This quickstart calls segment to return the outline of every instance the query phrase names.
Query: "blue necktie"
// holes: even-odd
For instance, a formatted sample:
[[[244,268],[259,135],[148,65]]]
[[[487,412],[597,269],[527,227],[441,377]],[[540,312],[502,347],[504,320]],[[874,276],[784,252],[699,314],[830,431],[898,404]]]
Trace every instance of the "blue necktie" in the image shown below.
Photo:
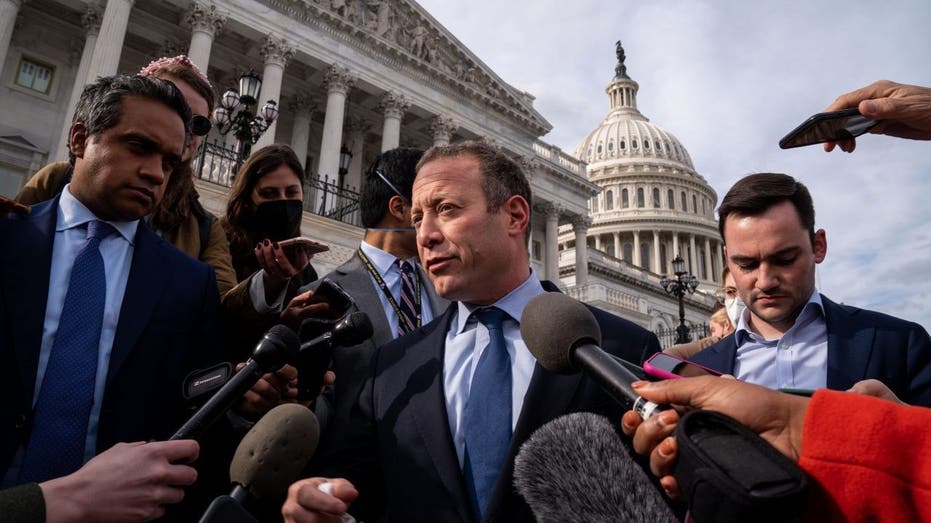
[[[87,239],[76,256],[58,326],[41,387],[35,406],[33,425],[19,477],[21,482],[40,482],[73,472],[82,466],[89,417],[93,403],[101,327],[103,318],[106,293],[106,284],[103,260],[99,250],[100,241],[116,231],[112,226],[104,222],[94,220],[87,224]]]
[[[502,326],[506,313],[496,307],[474,311],[474,316],[488,328],[490,340],[477,365],[470,386],[470,393],[463,412],[462,429],[465,435],[464,475],[472,503],[480,520],[488,505],[495,483],[504,464],[512,433],[512,380],[510,356],[507,351]]]
[[[417,306],[417,290],[414,281],[415,276],[413,265],[409,262],[398,259],[397,262],[401,271],[401,297],[399,305],[400,313],[398,335],[405,334],[414,330],[417,326],[417,319],[419,312]]]

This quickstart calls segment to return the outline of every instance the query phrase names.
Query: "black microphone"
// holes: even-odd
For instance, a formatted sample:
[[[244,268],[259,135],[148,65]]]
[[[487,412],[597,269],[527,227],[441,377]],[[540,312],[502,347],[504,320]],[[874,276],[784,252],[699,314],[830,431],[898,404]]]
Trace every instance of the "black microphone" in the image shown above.
[[[209,399],[170,439],[197,439],[222,415],[238,400],[266,373],[276,371],[294,358],[300,348],[300,341],[296,333],[286,326],[278,324],[272,327],[259,342],[246,364]]]
[[[297,480],[315,451],[319,438],[320,429],[316,417],[308,408],[297,404],[283,404],[274,408],[259,420],[246,435],[237,448],[230,467],[230,477],[235,486],[229,495],[215,498],[199,522],[251,523],[258,521],[243,507],[248,499],[275,500],[283,497],[291,483]]]
[[[345,347],[359,344],[372,336],[373,328],[370,320],[365,312],[355,312],[348,315],[327,332],[301,344],[297,358],[298,378],[298,399],[303,401],[312,400],[318,395],[323,384],[324,376],[331,364],[333,348],[339,346]]]
[[[522,446],[515,459],[514,485],[529,505],[538,523],[597,522],[663,523],[678,521],[658,490],[631,456],[607,418],[593,413],[574,413],[557,418],[538,429]]]
[[[607,393],[619,403],[635,411],[644,419],[669,408],[641,398],[631,387],[631,383],[641,380],[612,356],[599,347],[602,338],[599,324],[589,309],[580,302],[564,294],[556,292],[546,292],[530,300],[524,310],[521,320],[521,335],[531,353],[545,369],[562,374],[570,374],[580,371],[595,379]]]

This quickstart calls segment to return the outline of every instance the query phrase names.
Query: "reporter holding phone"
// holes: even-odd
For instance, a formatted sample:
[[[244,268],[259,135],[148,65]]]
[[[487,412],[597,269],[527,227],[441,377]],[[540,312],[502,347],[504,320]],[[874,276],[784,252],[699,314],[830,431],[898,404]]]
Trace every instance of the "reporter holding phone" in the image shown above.
[[[931,140],[931,88],[927,87],[903,84],[886,80],[880,80],[865,87],[841,95],[824,111],[834,111],[855,107],[866,117],[882,121],[868,132],[915,140]],[[828,152],[833,151],[837,145],[845,152],[853,152],[856,146],[856,140],[825,143],[824,150]]]

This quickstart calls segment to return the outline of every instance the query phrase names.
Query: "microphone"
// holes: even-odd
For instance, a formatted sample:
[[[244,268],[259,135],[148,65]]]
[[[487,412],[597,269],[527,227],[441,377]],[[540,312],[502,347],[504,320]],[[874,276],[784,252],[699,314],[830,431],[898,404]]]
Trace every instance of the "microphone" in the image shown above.
[[[619,403],[635,411],[644,419],[669,408],[641,398],[631,387],[631,383],[640,379],[612,356],[599,347],[602,338],[599,324],[589,309],[577,300],[559,292],[548,292],[537,296],[529,301],[522,314],[520,330],[527,347],[541,365],[550,371],[562,374],[571,374],[580,370],[596,380],[607,393]]]
[[[634,462],[607,418],[596,414],[581,412],[562,416],[539,428],[522,446],[515,459],[514,485],[529,505],[538,523],[561,523],[569,521],[600,522],[661,523],[678,521],[660,494],[638,464]]]
[[[323,384],[324,375],[331,365],[333,347],[340,346],[352,346],[360,343],[371,337],[373,333],[373,328],[370,320],[365,312],[355,312],[348,315],[336,324],[332,329],[301,344],[297,355],[298,381],[298,399],[303,401],[312,400],[318,395]]]
[[[291,483],[296,481],[314,453],[319,439],[320,429],[317,419],[308,408],[297,404],[282,404],[272,409],[255,424],[242,440],[236,450],[230,466],[230,477],[235,486],[229,495],[215,498],[202,517],[200,523],[220,522],[235,523],[250,523],[258,521],[243,507],[248,498],[262,500],[276,500],[283,497]]]
[[[293,358],[300,349],[300,341],[296,333],[286,326],[278,324],[269,329],[256,346],[251,356],[242,369],[235,374],[170,438],[171,440],[186,439],[197,439],[259,380],[263,374],[277,370]]]

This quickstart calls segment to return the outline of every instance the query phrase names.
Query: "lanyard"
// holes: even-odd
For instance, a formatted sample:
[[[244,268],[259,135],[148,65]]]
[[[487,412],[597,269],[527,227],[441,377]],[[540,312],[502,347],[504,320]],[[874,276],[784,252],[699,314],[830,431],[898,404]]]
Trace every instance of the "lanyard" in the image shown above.
[[[400,321],[403,315],[398,304],[387,285],[377,270],[365,254],[360,248],[356,252],[366,268],[378,284]],[[421,327],[422,321],[422,305],[421,284],[419,271],[415,270],[416,276],[414,285],[415,289],[416,323],[415,328]],[[403,273],[401,285],[403,286]]]

